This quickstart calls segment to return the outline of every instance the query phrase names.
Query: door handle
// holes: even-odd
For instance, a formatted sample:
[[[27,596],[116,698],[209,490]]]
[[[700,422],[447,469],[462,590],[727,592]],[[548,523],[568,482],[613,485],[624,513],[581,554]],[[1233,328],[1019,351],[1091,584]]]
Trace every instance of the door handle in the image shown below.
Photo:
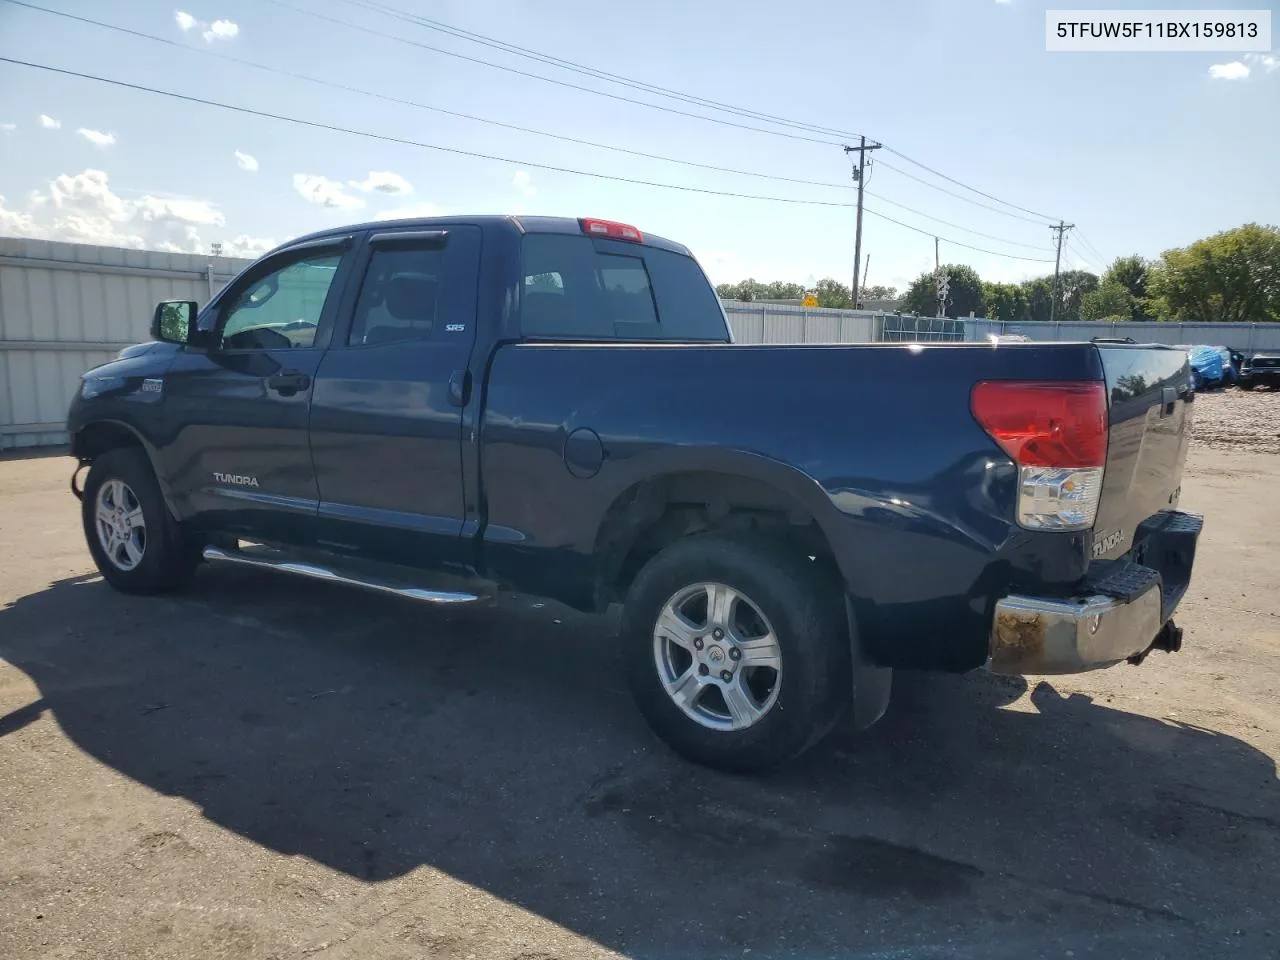
[[[458,407],[465,407],[469,401],[471,385],[471,376],[469,370],[458,370],[453,372],[448,383],[448,399],[451,404]]]
[[[306,374],[296,371],[283,371],[266,378],[266,384],[268,388],[277,392],[284,396],[291,396],[302,390],[307,389],[311,383],[311,378]]]

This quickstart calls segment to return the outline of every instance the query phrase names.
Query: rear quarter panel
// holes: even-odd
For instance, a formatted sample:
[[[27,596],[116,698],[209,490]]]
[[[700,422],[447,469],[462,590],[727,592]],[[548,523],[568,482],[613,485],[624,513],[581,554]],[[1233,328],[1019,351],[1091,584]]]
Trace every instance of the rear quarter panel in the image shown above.
[[[707,469],[770,481],[803,503],[824,530],[861,614],[867,642],[896,663],[965,669],[985,660],[988,611],[996,593],[1020,582],[1071,584],[1087,567],[1086,535],[1027,533],[1013,523],[1016,470],[973,419],[968,401],[973,383],[984,378],[1101,379],[1098,352],[1089,345],[800,346],[511,344],[499,347],[490,365],[482,424],[481,466],[487,521],[483,535],[484,563],[497,577],[584,608],[592,604],[596,535],[609,507],[634,484],[672,472]],[[602,464],[593,476],[575,476],[565,463],[566,440],[578,430],[598,435]]]

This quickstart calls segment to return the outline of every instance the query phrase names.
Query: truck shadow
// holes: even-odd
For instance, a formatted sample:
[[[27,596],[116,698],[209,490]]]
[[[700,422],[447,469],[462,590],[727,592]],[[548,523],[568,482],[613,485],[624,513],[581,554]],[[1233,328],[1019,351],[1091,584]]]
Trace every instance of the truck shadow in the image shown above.
[[[0,736],[11,736],[47,710],[78,748],[150,789],[193,801],[211,821],[267,849],[302,856],[362,880],[382,882],[427,864],[615,949],[642,955],[841,948],[924,914],[961,932],[1012,920],[1188,924],[1226,909],[1234,918],[1269,909],[1266,880],[1280,856],[1280,805],[1273,759],[1233,737],[1180,723],[1150,719],[1039,683],[1024,703],[1025,683],[984,676],[900,675],[889,716],[865,734],[840,730],[799,763],[765,778],[733,778],[684,764],[654,741],[623,691],[608,623],[516,598],[497,610],[452,615],[283,577],[204,570],[190,593],[174,599],[124,598],[94,578],[69,578],[0,610],[0,654],[38,684],[41,700],[0,719]]]

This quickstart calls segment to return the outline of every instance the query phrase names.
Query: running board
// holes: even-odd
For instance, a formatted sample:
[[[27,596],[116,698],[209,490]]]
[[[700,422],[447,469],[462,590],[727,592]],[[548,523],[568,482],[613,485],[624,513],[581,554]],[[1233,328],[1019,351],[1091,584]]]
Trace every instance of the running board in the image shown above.
[[[203,550],[203,557],[206,561],[221,562],[248,567],[273,570],[313,579],[333,582],[431,604],[446,605],[468,604],[480,601],[482,596],[471,593],[428,589],[374,577],[366,574],[354,575],[315,563],[284,559],[283,557],[251,553],[238,549],[230,549],[207,545]]]

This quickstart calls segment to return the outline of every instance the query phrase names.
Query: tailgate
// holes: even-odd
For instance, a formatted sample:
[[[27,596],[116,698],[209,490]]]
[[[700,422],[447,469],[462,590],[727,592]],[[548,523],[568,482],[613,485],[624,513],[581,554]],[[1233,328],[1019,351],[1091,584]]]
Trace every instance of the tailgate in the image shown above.
[[[1110,432],[1101,499],[1093,532],[1092,559],[1108,559],[1125,555],[1132,547],[1137,526],[1159,512],[1173,510],[1178,504],[1183,466],[1190,436],[1192,391],[1186,350],[1148,345],[1099,345],[1110,406]]]

